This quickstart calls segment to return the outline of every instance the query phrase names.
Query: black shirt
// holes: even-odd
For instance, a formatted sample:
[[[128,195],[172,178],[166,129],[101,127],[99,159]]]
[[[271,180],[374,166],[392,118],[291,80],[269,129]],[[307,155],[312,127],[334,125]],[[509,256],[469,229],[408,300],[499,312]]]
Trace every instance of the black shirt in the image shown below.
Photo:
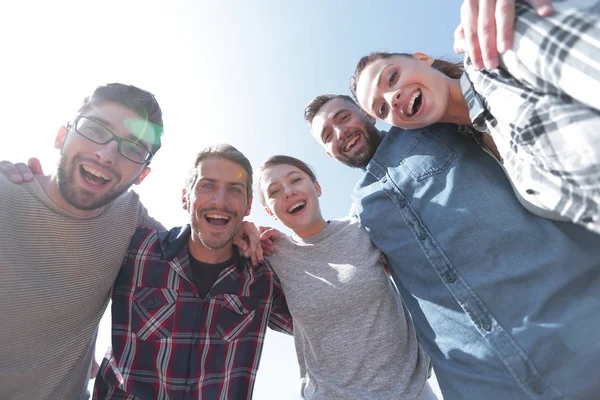
[[[205,298],[223,270],[234,263],[234,256],[228,260],[224,262],[216,264],[212,264],[201,262],[190,255],[190,265],[193,275],[193,280],[198,290],[200,297]]]

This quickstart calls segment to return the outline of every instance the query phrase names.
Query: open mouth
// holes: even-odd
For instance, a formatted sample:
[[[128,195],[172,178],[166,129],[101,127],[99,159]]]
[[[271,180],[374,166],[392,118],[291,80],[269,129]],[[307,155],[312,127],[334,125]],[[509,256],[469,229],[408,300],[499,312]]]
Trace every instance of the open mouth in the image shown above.
[[[408,102],[405,110],[405,114],[409,116],[409,117],[415,115],[420,110],[422,103],[422,93],[420,89],[417,89],[411,96]]]
[[[343,152],[348,152],[353,150],[356,146],[357,145],[360,138],[360,133],[356,133],[350,137],[345,143],[343,148]]]
[[[106,184],[111,181],[111,178],[107,175],[89,166],[81,165],[79,168],[81,175],[85,181],[89,184],[93,186],[101,186]]]
[[[207,214],[203,217],[209,225],[216,227],[223,227],[227,225],[231,219],[230,217],[224,215],[218,214]]]
[[[306,202],[304,201],[300,201],[296,203],[289,208],[288,208],[287,212],[291,214],[296,214],[298,213],[305,208],[306,204]]]

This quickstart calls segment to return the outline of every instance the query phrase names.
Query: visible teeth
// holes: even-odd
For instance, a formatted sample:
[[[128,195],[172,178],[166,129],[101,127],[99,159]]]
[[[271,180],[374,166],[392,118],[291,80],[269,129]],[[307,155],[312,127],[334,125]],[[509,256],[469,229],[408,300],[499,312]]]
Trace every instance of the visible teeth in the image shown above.
[[[296,203],[288,209],[288,213],[289,211],[290,213],[294,211],[298,208],[305,205],[306,203],[303,201],[301,201]]]
[[[84,165],[81,167],[88,173],[95,176],[106,180],[110,180],[110,177],[100,171],[94,169]]]
[[[360,136],[358,135],[356,135],[345,145],[344,150],[344,151],[348,151],[356,142],[359,138]]]
[[[208,218],[215,219],[219,219],[228,220],[231,218],[222,215],[216,214],[206,214],[206,217]]]
[[[421,90],[417,90],[411,97],[409,101],[408,106],[407,114],[410,116],[412,116],[414,112],[413,107],[416,100],[421,94]]]

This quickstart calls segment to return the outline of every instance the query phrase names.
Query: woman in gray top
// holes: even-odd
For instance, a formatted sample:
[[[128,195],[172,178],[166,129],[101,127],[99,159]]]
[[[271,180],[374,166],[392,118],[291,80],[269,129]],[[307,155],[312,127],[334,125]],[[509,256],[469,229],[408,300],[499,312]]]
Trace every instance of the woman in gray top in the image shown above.
[[[258,192],[266,211],[295,232],[290,236],[283,236],[273,242],[274,251],[268,259],[281,281],[294,322],[294,338],[301,374],[302,396],[307,399],[381,400],[388,399],[438,399],[427,384],[429,359],[420,348],[410,316],[398,296],[381,263],[381,253],[371,242],[367,233],[357,222],[350,220],[324,220],[319,207],[320,186],[313,172],[303,161],[287,156],[273,156],[262,165],[258,182]],[[272,232],[267,230],[262,237],[266,245],[270,245]]]

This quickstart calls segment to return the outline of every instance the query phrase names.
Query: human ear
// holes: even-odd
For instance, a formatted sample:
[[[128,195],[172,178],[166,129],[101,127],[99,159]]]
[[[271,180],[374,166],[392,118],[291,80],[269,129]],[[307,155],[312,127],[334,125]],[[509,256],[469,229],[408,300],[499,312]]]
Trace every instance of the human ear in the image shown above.
[[[181,195],[182,205],[184,210],[188,210],[188,194],[186,189],[182,189],[182,197]]]
[[[270,215],[272,217],[276,220],[277,220],[277,218],[273,212],[271,211],[269,207],[265,206],[264,208],[268,215]]]
[[[315,188],[318,197],[320,197],[322,194],[322,190],[320,185],[318,181],[314,181],[313,184]]]
[[[427,65],[431,66],[435,60],[431,57],[421,52],[417,52],[413,53],[413,55],[416,59],[427,64]]]
[[[245,212],[244,216],[249,216],[251,211],[252,203],[253,198],[251,196],[248,200],[248,203]]]
[[[146,177],[151,171],[151,168],[149,167],[145,167],[138,177],[134,182],[134,184],[139,185]]]
[[[64,126],[61,126],[59,130],[55,139],[55,148],[58,149],[62,149],[64,142],[66,139],[68,133],[68,129]]]

